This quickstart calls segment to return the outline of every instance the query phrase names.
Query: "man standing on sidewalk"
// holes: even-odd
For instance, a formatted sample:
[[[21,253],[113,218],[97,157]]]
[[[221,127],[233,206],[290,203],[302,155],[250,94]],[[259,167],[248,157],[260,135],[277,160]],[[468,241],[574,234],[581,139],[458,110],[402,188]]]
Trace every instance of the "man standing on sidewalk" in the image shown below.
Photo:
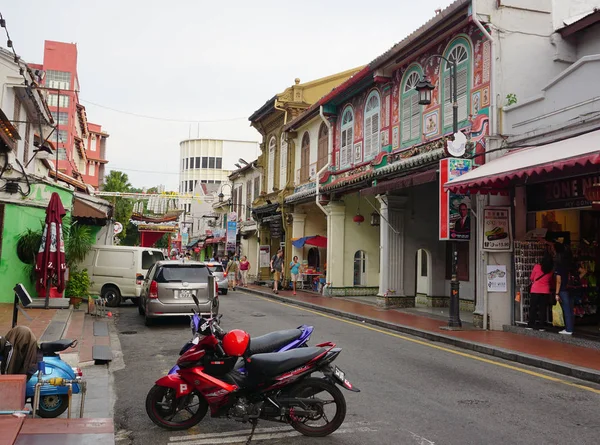
[[[274,285],[273,292],[278,295],[278,285],[279,281],[282,277],[283,265],[283,251],[281,248],[277,253],[277,254],[272,257],[270,265],[271,267],[271,272],[273,273]]]

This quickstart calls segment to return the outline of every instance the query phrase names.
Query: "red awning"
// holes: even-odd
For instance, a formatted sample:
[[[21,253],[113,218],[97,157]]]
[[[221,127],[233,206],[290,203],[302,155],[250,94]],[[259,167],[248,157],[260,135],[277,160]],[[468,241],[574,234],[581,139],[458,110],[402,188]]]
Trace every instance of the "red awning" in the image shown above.
[[[472,193],[500,193],[511,186],[513,180],[520,179],[562,170],[570,167],[592,165],[600,165],[600,130],[574,137],[532,148],[515,149],[506,155],[491,161],[445,184],[445,188],[455,193],[464,193],[468,191]]]
[[[211,238],[206,240],[206,244],[215,244],[224,243],[226,239],[225,237],[220,237],[222,238]]]

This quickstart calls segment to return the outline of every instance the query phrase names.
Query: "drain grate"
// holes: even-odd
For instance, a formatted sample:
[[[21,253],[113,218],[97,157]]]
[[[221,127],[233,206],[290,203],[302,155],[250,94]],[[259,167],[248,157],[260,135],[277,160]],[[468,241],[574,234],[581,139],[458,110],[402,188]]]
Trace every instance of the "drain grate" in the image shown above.
[[[123,331],[119,333],[122,335],[130,335],[137,334],[137,331]]]

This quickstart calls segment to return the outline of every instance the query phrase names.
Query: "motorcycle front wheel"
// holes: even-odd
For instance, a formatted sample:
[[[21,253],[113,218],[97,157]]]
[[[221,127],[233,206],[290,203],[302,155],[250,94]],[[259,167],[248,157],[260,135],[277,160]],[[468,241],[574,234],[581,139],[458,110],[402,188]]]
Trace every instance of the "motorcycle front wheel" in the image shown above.
[[[326,379],[310,377],[305,379],[296,385],[290,392],[289,397],[294,398],[313,399],[308,401],[300,403],[298,407],[308,411],[312,411],[311,415],[303,417],[292,414],[288,415],[291,426],[303,435],[311,437],[323,437],[331,434],[337,430],[342,424],[345,418],[346,412],[346,404],[344,396],[338,387]],[[334,407],[331,405],[335,405],[335,410],[329,410]]]
[[[154,385],[147,395],[146,402],[146,411],[150,419],[157,425],[165,429],[172,430],[185,430],[190,428],[200,422],[204,417],[208,410],[208,404],[202,395],[196,390],[187,395],[177,399],[175,389],[162,386]]]
[[[40,397],[39,405],[37,411],[38,415],[43,418],[55,418],[61,415],[67,410],[68,406],[68,396],[64,394],[61,395],[58,394],[54,395],[48,395]]]

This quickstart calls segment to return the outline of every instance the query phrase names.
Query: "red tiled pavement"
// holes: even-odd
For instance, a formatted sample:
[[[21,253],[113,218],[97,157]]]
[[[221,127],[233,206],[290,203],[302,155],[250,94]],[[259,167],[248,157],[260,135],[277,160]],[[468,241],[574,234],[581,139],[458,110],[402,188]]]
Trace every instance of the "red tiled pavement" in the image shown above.
[[[24,311],[33,319],[31,320],[27,319],[19,310],[18,317],[18,325],[22,326],[26,326],[31,329],[38,339],[42,336],[56,313],[57,309],[42,309],[24,308]],[[2,303],[0,306],[0,335],[6,334],[12,327],[13,305],[11,304]]]
[[[312,304],[391,323],[460,339],[552,360],[567,363],[579,367],[600,371],[600,350],[583,347],[566,343],[507,332],[475,330],[451,331],[440,329],[444,322],[434,318],[412,314],[393,309],[384,310],[365,303],[355,302],[339,298],[325,297],[315,294],[299,291],[295,297],[291,291],[280,291],[279,295],[290,299]],[[269,289],[260,286],[249,286],[249,288],[269,293]]]

